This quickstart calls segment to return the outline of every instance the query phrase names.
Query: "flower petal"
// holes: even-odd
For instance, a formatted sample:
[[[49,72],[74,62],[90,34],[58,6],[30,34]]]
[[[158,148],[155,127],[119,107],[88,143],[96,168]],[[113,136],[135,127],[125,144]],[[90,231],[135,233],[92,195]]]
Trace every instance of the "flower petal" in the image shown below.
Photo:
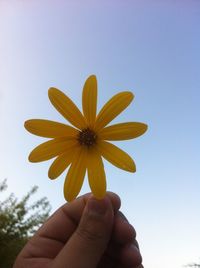
[[[98,135],[101,139],[108,140],[126,140],[135,138],[143,134],[147,129],[147,125],[143,123],[135,122],[129,122],[125,123],[122,123],[113,125],[102,129]]]
[[[63,92],[55,88],[50,88],[48,92],[49,98],[54,107],[72,124],[76,127],[80,129],[84,129],[86,127],[86,123],[84,118],[81,112],[80,111],[70,98],[66,96]]]
[[[89,126],[92,127],[94,124],[96,118],[97,100],[97,82],[96,77],[95,75],[91,75],[86,81],[83,90],[82,97],[82,101],[83,113],[86,119]]]
[[[99,151],[106,160],[107,160],[117,167],[130,172],[135,172],[136,170],[135,164],[131,157],[126,153],[122,150],[120,149],[116,146],[108,142],[104,141],[100,141],[97,146],[97,147]]]
[[[106,177],[103,163],[102,158],[98,152],[96,150],[92,149],[88,151],[87,163],[88,177],[90,187],[92,192],[96,198],[100,199],[104,197],[106,192]]]
[[[118,115],[130,104],[134,97],[133,93],[128,91],[123,91],[125,92],[121,92],[113,96],[103,107],[100,111],[97,117],[95,125],[95,129],[98,130],[102,129],[105,126],[110,122]]]
[[[77,150],[73,158],[73,160],[65,180],[64,187],[64,196],[66,200],[70,202],[71,201],[76,198],[80,191],[82,186],[86,170],[86,152],[85,148],[81,148],[80,150]]]
[[[36,135],[49,138],[67,137],[76,137],[74,136],[78,135],[78,130],[70,126],[60,123],[48,120],[38,119],[30,119],[32,120],[27,120],[24,125],[27,130],[31,133]]]
[[[29,161],[32,162],[39,162],[48,160],[62,153],[63,153],[70,148],[71,148],[77,145],[77,140],[73,139],[69,140],[66,140],[66,138],[57,138],[43,143],[38,146],[30,153],[29,157]]]
[[[54,160],[49,169],[48,174],[49,178],[51,179],[55,179],[62,174],[67,167],[71,164],[73,158],[74,152],[75,149],[76,151],[76,147],[72,147],[74,148],[70,148],[64,153],[60,155]]]

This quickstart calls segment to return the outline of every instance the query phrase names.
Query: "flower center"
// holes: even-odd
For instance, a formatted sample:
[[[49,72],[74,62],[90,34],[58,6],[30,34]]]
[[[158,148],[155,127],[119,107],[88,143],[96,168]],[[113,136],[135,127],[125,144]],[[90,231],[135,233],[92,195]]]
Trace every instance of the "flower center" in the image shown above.
[[[85,145],[85,146],[89,147],[95,144],[97,139],[97,137],[96,133],[92,130],[88,128],[85,129],[84,129],[79,133],[78,137],[78,141],[79,141],[81,145]]]

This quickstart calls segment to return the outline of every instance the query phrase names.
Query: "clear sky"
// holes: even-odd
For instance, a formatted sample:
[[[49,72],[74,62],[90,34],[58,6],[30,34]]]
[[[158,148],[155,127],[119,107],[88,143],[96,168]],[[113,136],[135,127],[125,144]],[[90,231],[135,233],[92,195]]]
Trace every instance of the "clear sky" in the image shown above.
[[[0,179],[8,178],[9,190],[21,198],[34,184],[39,186],[38,197],[47,196],[54,210],[64,203],[62,188],[65,175],[51,182],[46,175],[51,161],[35,164],[29,163],[27,159],[29,152],[44,139],[29,134],[23,127],[24,121],[31,118],[43,118],[64,122],[64,120],[50,104],[47,94],[49,87],[54,86],[62,90],[80,106],[82,87],[86,78],[91,74],[96,74],[98,80],[99,96],[99,108],[113,95],[120,91],[131,90],[135,95],[134,101],[123,114],[118,117],[114,122],[131,121],[147,122],[149,130],[144,136],[130,141],[118,142],[119,146],[130,154],[136,162],[137,170],[135,174],[125,172],[105,163],[108,185],[108,189],[119,194],[122,200],[122,210],[136,229],[144,260],[144,268],[180,268],[189,262],[197,261],[200,256],[200,167],[200,122],[199,118],[200,106],[200,1],[187,0],[156,0],[96,1],[92,0],[46,1],[33,0],[25,1],[0,0],[0,120],[1,124],[0,139]],[[90,191],[86,179],[81,194]]]

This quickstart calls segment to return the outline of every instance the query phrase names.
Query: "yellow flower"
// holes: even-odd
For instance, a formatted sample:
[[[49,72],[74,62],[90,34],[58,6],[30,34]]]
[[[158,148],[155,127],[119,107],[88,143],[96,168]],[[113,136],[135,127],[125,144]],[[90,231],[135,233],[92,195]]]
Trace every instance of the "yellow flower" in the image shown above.
[[[96,76],[92,75],[86,81],[83,89],[82,98],[82,102],[83,114],[76,106],[63,92],[55,88],[50,88],[48,93],[50,101],[53,105],[74,127],[53,121],[38,119],[29,120],[25,122],[25,128],[33,134],[52,139],[39,145],[29,154],[29,161],[34,162],[40,162],[55,158],[49,169],[48,173],[49,179],[55,179],[70,165],[64,184],[64,195],[66,200],[71,201],[79,194],[82,186],[86,171],[87,171],[90,188],[95,197],[100,199],[104,197],[106,190],[106,179],[102,157],[110,162],[117,167],[130,172],[135,172],[136,168],[134,162],[130,156],[116,146],[108,142],[112,140],[125,140],[135,138],[143,134],[147,129],[147,124],[136,122],[121,123],[109,126],[106,126],[129,105],[135,96],[129,91],[121,92],[115,95],[105,104],[96,116],[97,104],[97,83]]]

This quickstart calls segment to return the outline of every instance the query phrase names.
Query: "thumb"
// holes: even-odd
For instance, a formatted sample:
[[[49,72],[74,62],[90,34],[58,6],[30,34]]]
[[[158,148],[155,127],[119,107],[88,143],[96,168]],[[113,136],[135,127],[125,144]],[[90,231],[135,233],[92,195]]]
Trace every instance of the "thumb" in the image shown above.
[[[65,268],[63,267],[78,268],[96,268],[107,246],[110,239],[113,223],[114,216],[114,212],[112,204],[108,196],[101,200],[98,200],[93,197],[90,197],[87,202],[84,210],[79,224],[76,230],[69,240],[60,253],[57,257],[57,266],[54,267]]]

